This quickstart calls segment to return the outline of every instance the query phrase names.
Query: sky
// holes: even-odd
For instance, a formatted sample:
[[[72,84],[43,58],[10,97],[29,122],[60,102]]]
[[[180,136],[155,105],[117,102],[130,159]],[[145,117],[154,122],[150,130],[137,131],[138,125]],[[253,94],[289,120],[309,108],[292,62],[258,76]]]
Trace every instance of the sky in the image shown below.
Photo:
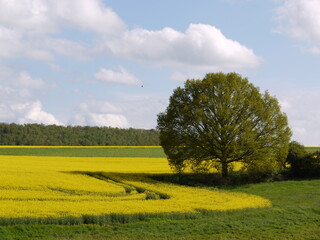
[[[80,125],[154,129],[157,124],[157,114],[164,111],[175,88],[182,86],[187,79],[202,79],[208,72],[236,72],[245,77],[263,92],[267,90],[278,99],[282,111],[287,114],[293,134],[293,139],[307,146],[320,146],[320,78],[320,0],[203,0],[199,1],[189,0],[136,0],[0,0],[0,122],[24,124],[29,123],[54,124],[68,126]]]

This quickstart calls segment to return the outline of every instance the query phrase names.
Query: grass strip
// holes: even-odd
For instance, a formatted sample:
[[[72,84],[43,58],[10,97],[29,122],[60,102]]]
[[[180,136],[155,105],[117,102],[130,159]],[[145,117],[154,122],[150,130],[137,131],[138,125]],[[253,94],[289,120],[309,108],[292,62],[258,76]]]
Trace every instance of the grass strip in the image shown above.
[[[8,147],[0,146],[0,155],[28,156],[50,156],[73,157],[129,157],[140,158],[162,158],[166,157],[161,147],[105,147],[28,147],[19,147]]]

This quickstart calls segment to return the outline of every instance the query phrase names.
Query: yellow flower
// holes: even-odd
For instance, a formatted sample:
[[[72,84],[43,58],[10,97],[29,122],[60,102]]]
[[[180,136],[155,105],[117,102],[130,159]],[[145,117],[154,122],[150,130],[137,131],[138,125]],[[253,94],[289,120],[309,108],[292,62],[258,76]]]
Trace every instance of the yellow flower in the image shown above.
[[[79,217],[86,215],[98,216],[112,214],[146,214],[195,213],[200,210],[215,211],[224,211],[236,209],[267,207],[271,205],[270,201],[257,196],[206,188],[189,187],[155,181],[149,178],[147,174],[168,173],[172,172],[165,158],[127,158],[61,157],[19,156],[0,156],[0,167],[1,171],[0,180],[0,218],[23,218],[27,217],[36,218],[56,217],[58,218]]]

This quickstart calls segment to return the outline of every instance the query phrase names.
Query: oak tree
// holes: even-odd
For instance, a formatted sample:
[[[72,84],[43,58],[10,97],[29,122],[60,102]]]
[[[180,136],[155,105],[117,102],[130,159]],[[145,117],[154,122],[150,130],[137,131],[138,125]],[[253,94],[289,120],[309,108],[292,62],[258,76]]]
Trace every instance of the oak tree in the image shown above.
[[[243,78],[237,73],[210,73],[202,80],[187,80],[183,87],[176,88],[170,98],[166,111],[158,115],[158,124],[157,128],[160,132],[160,143],[167,155],[170,166],[177,172],[181,172],[188,168],[197,171],[209,171],[213,168],[220,170],[223,177],[227,177],[232,163],[241,161],[243,166],[258,166],[262,163],[269,165],[276,163],[281,167],[286,159],[291,134],[286,115],[281,111],[280,106],[276,98],[271,96],[267,91],[262,94],[257,87],[250,83],[247,78]]]

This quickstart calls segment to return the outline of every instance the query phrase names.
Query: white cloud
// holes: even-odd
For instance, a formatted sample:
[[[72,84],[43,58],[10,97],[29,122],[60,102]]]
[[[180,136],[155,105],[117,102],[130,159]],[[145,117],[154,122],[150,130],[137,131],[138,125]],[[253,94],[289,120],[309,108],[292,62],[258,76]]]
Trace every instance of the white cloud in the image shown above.
[[[119,105],[125,114],[129,122],[132,123],[132,127],[136,128],[153,129],[157,126],[157,115],[161,112],[165,110],[168,104],[168,97],[161,96],[157,94],[126,94],[122,93],[118,94],[117,98],[122,99]]]
[[[31,92],[26,89],[12,88],[14,87],[0,85],[0,101],[5,104],[10,104],[18,102],[24,102],[29,100],[33,97],[32,96]]]
[[[4,0],[0,0],[0,22],[2,25],[11,27],[23,30],[28,30],[34,32],[51,32],[55,29],[55,25],[48,5],[49,1],[33,0],[29,1],[25,0],[12,0],[8,1]]]
[[[88,115],[88,121],[89,125],[98,126],[106,126],[122,128],[128,128],[129,126],[129,124],[125,116],[117,114],[99,114],[91,113],[89,114]]]
[[[3,88],[11,89],[15,92],[20,91],[29,92],[28,96],[29,95],[32,95],[32,91],[39,89],[42,89],[51,87],[51,86],[41,79],[33,77],[27,72],[25,71],[18,71],[9,67],[7,67],[5,63],[0,63],[0,88],[5,89]]]
[[[0,57],[6,58],[25,57],[32,59],[41,60],[50,60],[53,58],[51,53],[47,50],[42,47],[44,41],[36,38],[38,37],[33,37],[30,35],[26,35],[18,29],[12,29],[9,27],[7,28],[0,25]]]
[[[25,87],[29,88],[32,87],[37,88],[41,88],[46,87],[46,83],[40,79],[34,78],[33,78],[26,72],[20,72],[17,83],[21,87]]]
[[[40,101],[35,101],[37,102],[31,102],[20,104],[15,104],[11,106],[12,111],[18,115],[20,115],[19,119],[18,117],[18,122],[22,124],[27,123],[42,123],[48,125],[54,124],[57,125],[63,125],[63,123],[56,119],[53,115],[42,110],[42,105]]]
[[[51,2],[54,6],[56,10],[57,16],[60,20],[69,22],[71,24],[82,29],[96,32],[102,34],[117,34],[125,29],[125,25],[121,18],[111,9],[104,6],[103,2],[99,0],[80,0],[58,1],[52,0]]]
[[[17,72],[1,63],[0,68],[0,121],[26,123],[34,123],[53,124],[62,125],[62,123],[51,114],[43,110],[41,101],[37,99],[38,94],[43,94],[44,90],[50,86],[40,79],[32,77],[29,73],[25,71]]]
[[[115,34],[120,30],[125,28],[125,24],[123,22],[112,9],[105,7],[101,0],[70,0],[66,1],[46,0],[0,0],[0,21],[1,25],[7,26],[19,29],[23,31],[28,31],[35,34],[53,33],[58,31],[62,28],[69,27],[76,27],[84,30],[107,34]]]
[[[72,125],[80,125],[103,126],[123,128],[131,127],[125,116],[121,114],[122,110],[111,103],[104,101],[92,100],[85,103],[80,104],[78,108],[77,113],[70,121]]]
[[[11,111],[10,107],[6,104],[1,103],[0,106],[0,121],[6,121],[10,120],[9,121],[15,117],[14,113]]]
[[[316,146],[320,145],[320,128],[319,123],[320,115],[320,111],[318,111],[318,104],[320,101],[320,93],[312,90],[297,90],[296,92],[288,93],[279,98],[279,101],[282,107],[282,111],[283,111],[287,114],[290,126],[293,132],[293,136],[292,139],[300,142],[307,146]]]
[[[49,62],[48,65],[50,68],[51,69],[56,72],[63,72],[63,70],[60,65],[59,65],[55,63]]]
[[[234,70],[257,67],[262,61],[252,50],[236,41],[227,38],[220,30],[213,26],[201,24],[192,24],[183,32],[168,27],[154,31],[140,28],[128,29],[122,19],[111,9],[106,6],[104,0],[70,0],[66,1],[46,0],[0,0],[0,57],[5,58],[34,59],[48,62],[48,66],[57,71],[61,71],[71,63],[67,60],[59,64],[60,56],[65,56],[78,60],[85,60],[108,56],[142,61],[153,65],[173,68],[177,71],[170,77],[176,80],[184,78],[196,77],[193,72]],[[22,122],[60,123],[52,114],[42,109],[43,99],[38,97],[46,94],[44,87],[50,87],[43,80],[29,74],[26,70],[6,71],[0,65],[0,120],[13,121],[18,119]],[[155,127],[156,115],[165,107],[161,98],[153,96],[139,97],[134,100],[125,99],[116,105],[108,102],[93,101],[82,104],[78,108],[72,123],[84,125],[92,125],[124,127],[132,126],[128,123],[134,122],[137,127]],[[102,68],[94,74],[95,78],[106,83],[133,84],[141,84],[141,80],[122,66],[117,69],[108,69]],[[69,79],[71,74],[66,73],[64,78]],[[61,90],[61,96],[66,93]],[[41,71],[45,70],[40,65]]]
[[[104,82],[109,83],[115,83],[131,85],[136,85],[141,84],[141,81],[135,76],[129,72],[124,68],[123,67],[119,67],[119,71],[114,71],[110,69],[107,69],[101,68],[100,71],[94,74],[95,78]]]
[[[120,113],[121,111],[120,109],[111,103],[109,102],[98,100],[91,100],[85,103],[81,103],[79,106],[79,110],[82,112],[87,112],[104,113]]]
[[[5,122],[17,122],[21,124],[30,123],[36,123],[49,125],[53,124],[58,125],[65,125],[53,116],[54,115],[47,112],[42,109],[42,103],[39,101],[33,101],[35,102],[29,101],[31,102],[4,103],[0,104],[0,121]]]
[[[257,67],[262,60],[254,54],[253,50],[246,47],[237,42],[227,38],[222,34],[220,30],[211,25],[197,24],[191,24],[185,33],[179,32],[170,28],[165,28],[159,31],[151,31],[143,29],[135,29],[126,31],[120,39],[109,40],[105,42],[106,49],[115,55],[127,58],[142,60],[156,64],[166,65],[178,67],[188,67],[204,69],[217,70],[233,69],[252,68]]]
[[[37,49],[37,48],[34,43],[33,45],[25,46],[25,50],[24,55],[26,58],[43,61],[49,61],[53,60],[54,57],[53,57],[52,53],[45,49]],[[64,55],[66,55],[65,53]]]
[[[179,72],[175,71],[177,72],[173,72],[169,77],[170,80],[179,81],[183,81],[183,82],[187,80],[188,79],[201,79],[203,78],[203,74],[202,74],[195,72]]]
[[[0,53],[0,57],[12,58],[19,54],[23,47],[21,41],[21,34],[17,31],[6,28],[0,25],[0,49],[1,49]]]
[[[316,0],[283,0],[281,6],[277,10],[277,15],[278,25],[275,30],[277,32],[283,34],[288,35],[293,38],[302,41],[306,41],[310,45],[308,51],[315,54],[320,54],[320,1]]]
[[[85,32],[90,38],[90,33],[96,34],[100,36],[109,36],[116,35],[125,30],[126,27],[124,23],[112,9],[104,6],[102,0],[70,0],[66,1],[46,0],[0,0],[0,57],[25,57],[40,60],[52,60],[55,54],[72,57],[81,60],[88,59],[88,52],[94,53],[93,46],[86,46],[82,43],[73,41],[62,35],[64,30],[74,29],[81,32]]]
[[[256,56],[253,50],[223,35],[221,31],[214,26],[202,24],[191,24],[185,32],[181,32],[168,27],[155,31],[140,28],[128,29],[122,19],[111,9],[105,6],[103,0],[70,0],[66,1],[46,0],[0,0],[0,49],[6,49],[0,52],[0,56],[7,57],[16,56],[48,61],[52,61],[56,55],[66,56],[80,60],[86,60],[99,55],[104,54],[147,62],[152,64],[183,68],[187,67],[213,71],[232,70],[258,67],[262,59]],[[70,29],[85,33],[86,39],[82,42],[76,42],[63,34]]]
[[[90,51],[84,44],[77,42],[71,41],[66,39],[58,38],[54,39],[50,38],[45,38],[47,39],[42,39],[42,43],[44,48],[53,53],[58,54],[56,55],[66,56],[79,60],[88,60],[94,54],[90,52]]]
[[[255,1],[253,0],[223,0],[226,2],[230,4],[234,4],[246,2]]]

